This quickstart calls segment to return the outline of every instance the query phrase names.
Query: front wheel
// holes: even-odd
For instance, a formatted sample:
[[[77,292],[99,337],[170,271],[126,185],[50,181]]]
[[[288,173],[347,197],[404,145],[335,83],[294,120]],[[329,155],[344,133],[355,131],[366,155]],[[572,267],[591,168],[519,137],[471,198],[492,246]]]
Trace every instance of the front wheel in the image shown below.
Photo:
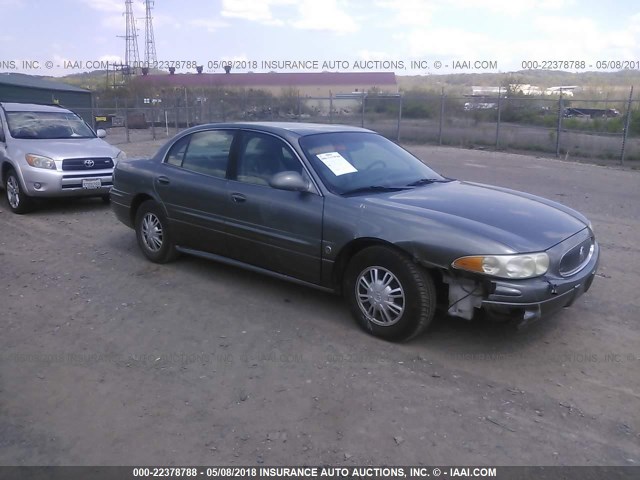
[[[161,207],[154,200],[147,200],[141,204],[136,214],[135,225],[136,236],[140,248],[145,256],[154,263],[165,263],[175,258],[177,254],[171,236],[168,226],[168,221]]]
[[[5,190],[9,206],[12,212],[18,214],[24,214],[31,210],[33,206],[33,199],[30,197],[22,190],[19,179],[14,169],[9,169],[5,178]]]
[[[344,295],[357,322],[365,331],[381,338],[392,341],[406,341],[423,332],[433,319],[436,305],[436,295],[434,282],[428,272],[414,263],[408,256],[391,248],[382,246],[373,246],[358,252],[349,263],[345,276],[344,287]]]

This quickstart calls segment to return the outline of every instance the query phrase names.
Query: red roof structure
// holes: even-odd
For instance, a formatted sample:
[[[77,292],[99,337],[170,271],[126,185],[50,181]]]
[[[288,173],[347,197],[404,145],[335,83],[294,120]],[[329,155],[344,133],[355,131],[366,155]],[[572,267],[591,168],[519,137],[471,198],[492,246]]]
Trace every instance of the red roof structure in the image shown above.
[[[195,74],[151,75],[137,77],[136,81],[146,85],[159,86],[202,87],[236,87],[245,88],[274,87],[316,87],[321,86],[325,87],[350,85],[359,86],[363,89],[375,87],[385,90],[397,90],[396,74],[392,72],[324,72],[302,73],[286,73],[270,72],[268,73],[237,73]]]

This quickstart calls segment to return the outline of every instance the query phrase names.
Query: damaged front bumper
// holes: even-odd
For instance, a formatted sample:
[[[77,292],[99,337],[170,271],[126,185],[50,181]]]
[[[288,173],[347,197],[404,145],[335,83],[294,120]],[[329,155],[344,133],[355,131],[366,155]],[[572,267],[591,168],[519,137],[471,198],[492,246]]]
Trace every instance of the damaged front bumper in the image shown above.
[[[482,310],[490,317],[501,320],[515,320],[519,327],[549,315],[563,308],[571,306],[573,302],[590,288],[596,273],[599,262],[599,246],[595,242],[595,249],[588,263],[577,272],[566,278],[556,273],[548,273],[540,277],[522,280],[454,276],[446,273],[443,280],[449,285],[449,299],[448,314],[471,320],[478,309]]]

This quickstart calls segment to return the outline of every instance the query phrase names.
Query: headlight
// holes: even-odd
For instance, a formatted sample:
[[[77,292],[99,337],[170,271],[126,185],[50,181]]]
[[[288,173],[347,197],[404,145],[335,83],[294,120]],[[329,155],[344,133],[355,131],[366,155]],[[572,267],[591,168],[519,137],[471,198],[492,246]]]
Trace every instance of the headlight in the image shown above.
[[[50,158],[43,156],[31,154],[26,154],[25,158],[28,164],[33,167],[47,169],[56,170],[56,166],[54,160]]]
[[[521,279],[530,278],[542,275],[547,272],[549,265],[549,257],[545,252],[537,253],[514,255],[490,255],[468,256],[458,258],[451,264],[454,268],[487,275],[504,278]]]
[[[114,159],[114,165],[115,165],[121,160],[123,160],[127,158],[126,154],[124,151],[120,151],[116,157]]]

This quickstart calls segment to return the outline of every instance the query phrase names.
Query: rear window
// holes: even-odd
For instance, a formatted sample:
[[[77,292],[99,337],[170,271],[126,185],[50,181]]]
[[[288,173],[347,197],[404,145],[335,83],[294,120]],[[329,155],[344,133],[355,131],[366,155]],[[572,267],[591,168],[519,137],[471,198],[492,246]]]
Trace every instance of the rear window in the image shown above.
[[[178,140],[170,149],[166,158],[166,163],[196,172],[223,178],[226,176],[229,153],[233,139],[233,132],[222,130],[207,130],[193,133]]]

